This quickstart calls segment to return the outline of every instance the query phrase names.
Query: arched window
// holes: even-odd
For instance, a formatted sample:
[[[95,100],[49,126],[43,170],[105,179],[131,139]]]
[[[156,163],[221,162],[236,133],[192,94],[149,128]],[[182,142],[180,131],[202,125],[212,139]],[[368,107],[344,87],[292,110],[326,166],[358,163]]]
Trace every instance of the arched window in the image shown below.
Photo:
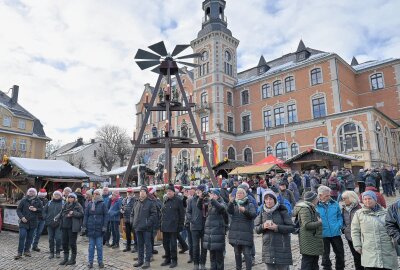
[[[328,139],[324,137],[319,137],[316,142],[316,148],[321,150],[328,151],[329,151],[329,148]]]
[[[295,155],[299,154],[299,147],[297,143],[292,143],[291,146],[291,156],[295,156]]]
[[[290,77],[285,78],[285,91],[287,92],[291,92],[295,90],[295,84],[294,77],[292,76],[288,76]]]
[[[311,73],[311,85],[315,85],[323,83],[322,82],[322,73],[320,68],[316,68],[312,70],[311,69],[310,75]]]
[[[178,158],[178,163],[179,163],[183,166],[185,164],[187,164],[188,168],[191,164],[190,159],[190,154],[188,150],[184,149],[179,153]]]
[[[236,155],[235,150],[233,147],[229,147],[228,150],[228,159],[234,160],[236,159]]]
[[[200,63],[199,68],[199,76],[201,76],[205,75],[209,73],[209,61],[208,63],[209,56],[208,51],[203,51],[201,54],[201,59],[202,63]]]
[[[250,148],[246,148],[244,151],[244,161],[251,163],[252,163],[252,152]]]
[[[370,76],[371,85],[372,91],[382,89],[384,88],[384,84],[383,75],[382,73],[376,73]]]
[[[282,84],[280,80],[276,80],[278,81],[274,81],[273,84],[273,88],[274,96],[281,95],[283,91],[282,90]]]
[[[280,159],[285,160],[287,157],[288,152],[287,143],[285,142],[281,142],[277,144],[276,148],[275,152],[276,150],[276,157]]]
[[[266,151],[266,155],[269,156],[273,154],[273,151],[272,147],[268,146],[270,147],[267,147]]]
[[[339,135],[340,151],[342,152],[361,151],[363,147],[363,138],[361,128],[357,125],[353,123],[347,123],[342,126],[339,131]]]
[[[233,70],[232,66],[233,67],[231,62],[232,60],[232,56],[230,52],[229,51],[225,51],[225,66],[224,64],[225,71],[224,69],[226,75],[232,76],[233,74]]]
[[[378,151],[381,152],[382,146],[382,133],[381,135],[382,130],[380,124],[377,122],[376,121],[375,130],[376,140],[378,148]]]

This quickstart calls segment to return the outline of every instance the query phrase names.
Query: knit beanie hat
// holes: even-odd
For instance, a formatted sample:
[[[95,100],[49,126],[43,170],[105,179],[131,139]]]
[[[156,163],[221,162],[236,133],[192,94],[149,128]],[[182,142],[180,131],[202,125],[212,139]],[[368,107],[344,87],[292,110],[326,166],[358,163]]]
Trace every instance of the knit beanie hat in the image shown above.
[[[148,186],[143,186],[145,185],[141,186],[140,191],[145,191],[147,195],[149,192],[149,191],[147,187]]]
[[[202,184],[198,186],[196,190],[199,190],[203,192],[206,191],[206,186],[203,184]]]
[[[266,197],[270,197],[270,198],[274,199],[275,203],[277,202],[277,197],[275,193],[276,192],[274,192],[271,190],[267,190],[264,192],[263,201],[264,202]]]
[[[71,193],[67,196],[70,197],[75,197],[73,198],[77,199],[77,195],[75,193]]]
[[[60,195],[58,196],[62,197],[62,193],[61,192],[56,190],[56,191],[53,192],[53,197],[56,195]]]
[[[149,193],[150,194],[154,194],[156,192],[156,188],[155,187],[151,187],[148,189]]]
[[[308,202],[310,202],[314,201],[317,197],[317,193],[316,193],[312,191],[309,191],[305,193],[304,196],[304,200]]]
[[[69,191],[71,194],[72,190],[70,187],[65,187],[64,190],[65,191]]]
[[[370,197],[375,201],[377,201],[377,197],[375,193],[375,192],[368,190],[370,191],[364,191],[366,192],[362,193],[362,198],[363,200],[365,196],[369,196]]]
[[[211,189],[211,193],[216,195],[219,196],[220,196],[221,193],[219,189],[215,188],[213,189]]]
[[[34,188],[30,188],[27,190],[27,194],[28,196],[30,192],[33,191],[36,197],[37,195],[37,190]]]
[[[46,189],[42,188],[44,189],[40,189],[38,193],[38,196],[43,197],[47,196],[47,194]]]
[[[247,192],[244,188],[238,187],[236,191],[237,194],[240,190],[241,191],[246,195],[247,195]]]
[[[173,190],[171,191],[175,192],[175,188],[173,184],[169,184],[167,188],[167,190]]]
[[[239,187],[245,189],[247,191],[249,188],[249,184],[245,182],[244,182],[237,187]]]

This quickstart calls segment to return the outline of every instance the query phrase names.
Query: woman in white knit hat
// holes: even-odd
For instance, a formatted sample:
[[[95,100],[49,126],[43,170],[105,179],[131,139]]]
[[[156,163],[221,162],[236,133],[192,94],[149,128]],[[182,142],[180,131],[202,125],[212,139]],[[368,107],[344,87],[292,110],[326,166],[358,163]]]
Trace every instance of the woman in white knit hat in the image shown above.
[[[37,190],[34,188],[29,188],[26,195],[19,203],[17,209],[17,214],[20,220],[19,223],[19,237],[18,252],[15,258],[17,260],[21,258],[23,253],[27,257],[31,257],[30,248],[32,243],[34,231],[37,226],[39,213],[40,215],[42,211],[42,205],[41,201],[37,198]]]

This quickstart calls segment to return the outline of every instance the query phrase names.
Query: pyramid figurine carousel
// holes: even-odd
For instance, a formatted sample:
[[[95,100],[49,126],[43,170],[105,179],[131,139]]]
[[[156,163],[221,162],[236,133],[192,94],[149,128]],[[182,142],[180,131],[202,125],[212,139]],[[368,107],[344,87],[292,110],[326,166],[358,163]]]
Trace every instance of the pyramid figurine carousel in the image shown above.
[[[151,96],[150,101],[147,93],[144,105],[146,112],[141,126],[137,138],[133,138],[132,143],[134,147],[132,153],[122,184],[123,187],[127,184],[138,149],[154,148],[165,149],[164,183],[172,183],[172,161],[171,157],[173,148],[200,148],[214,187],[217,185],[206,150],[207,142],[204,132],[202,139],[193,114],[191,108],[196,106],[192,101],[192,95],[188,98],[182,84],[180,73],[185,73],[178,67],[177,63],[193,67],[199,66],[192,63],[177,61],[181,59],[200,58],[202,54],[196,53],[178,57],[175,57],[191,45],[177,45],[174,49],[172,53],[168,53],[163,41],[147,47],[155,53],[139,49],[135,57],[137,65],[143,70],[153,67],[152,71],[159,75],[155,88]],[[164,134],[159,134],[156,127],[153,124],[152,131],[153,137],[142,143],[142,138],[152,111],[165,111],[166,117]],[[187,111],[198,143],[189,137],[188,130],[188,125],[184,119],[181,124],[181,131],[179,136],[175,136],[171,127],[172,112],[177,112],[180,111]],[[176,77],[177,86],[171,89],[172,77]],[[164,76],[167,83],[167,85],[163,90],[160,86]],[[183,102],[179,102],[181,94]],[[158,96],[158,102],[156,102]]]

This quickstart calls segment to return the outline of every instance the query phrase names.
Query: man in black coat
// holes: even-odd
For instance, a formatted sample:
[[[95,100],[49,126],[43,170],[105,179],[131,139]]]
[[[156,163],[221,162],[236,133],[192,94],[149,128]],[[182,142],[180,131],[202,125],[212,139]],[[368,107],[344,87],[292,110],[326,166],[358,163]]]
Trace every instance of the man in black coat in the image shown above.
[[[41,201],[37,196],[37,192],[35,188],[31,188],[27,190],[27,194],[19,203],[17,209],[17,214],[20,220],[19,223],[19,237],[18,252],[15,258],[17,260],[21,258],[23,252],[26,257],[31,257],[30,248],[32,243],[34,231],[37,227],[39,215],[41,215],[43,206]]]
[[[193,254],[194,270],[201,270],[205,269],[206,260],[207,254],[207,250],[203,247],[204,233],[204,228],[206,213],[208,209],[209,199],[208,195],[206,195],[206,199],[203,195],[206,191],[206,185],[199,185],[196,190],[196,193],[193,197],[189,202],[187,209],[187,217],[190,224],[190,228],[192,240],[193,250]]]
[[[142,266],[142,269],[146,269],[150,268],[150,260],[152,256],[152,250],[153,250],[151,238],[154,225],[157,221],[157,211],[155,203],[147,197],[149,192],[147,186],[142,186],[140,190],[139,200],[136,201],[132,209],[130,220],[131,220],[132,226],[135,229],[135,233],[137,237],[138,257],[138,262],[134,264],[134,267],[138,267]]]
[[[177,266],[177,236],[179,232],[183,230],[185,214],[182,201],[175,193],[174,185],[170,184],[168,187],[166,195],[166,199],[163,206],[161,210],[162,215],[161,222],[161,230],[163,233],[163,245],[165,252],[165,259],[161,266],[171,265],[168,267],[173,268]]]
[[[122,212],[125,226],[126,239],[127,241],[126,248],[122,251],[124,252],[131,251],[131,235],[133,231],[134,233],[132,226],[130,222],[130,218],[132,211],[134,205],[136,201],[133,188],[131,188],[131,187],[127,189],[127,197],[123,199],[121,211]],[[136,234],[134,234],[135,241],[134,244],[133,252],[136,252],[137,243],[136,238]]]

